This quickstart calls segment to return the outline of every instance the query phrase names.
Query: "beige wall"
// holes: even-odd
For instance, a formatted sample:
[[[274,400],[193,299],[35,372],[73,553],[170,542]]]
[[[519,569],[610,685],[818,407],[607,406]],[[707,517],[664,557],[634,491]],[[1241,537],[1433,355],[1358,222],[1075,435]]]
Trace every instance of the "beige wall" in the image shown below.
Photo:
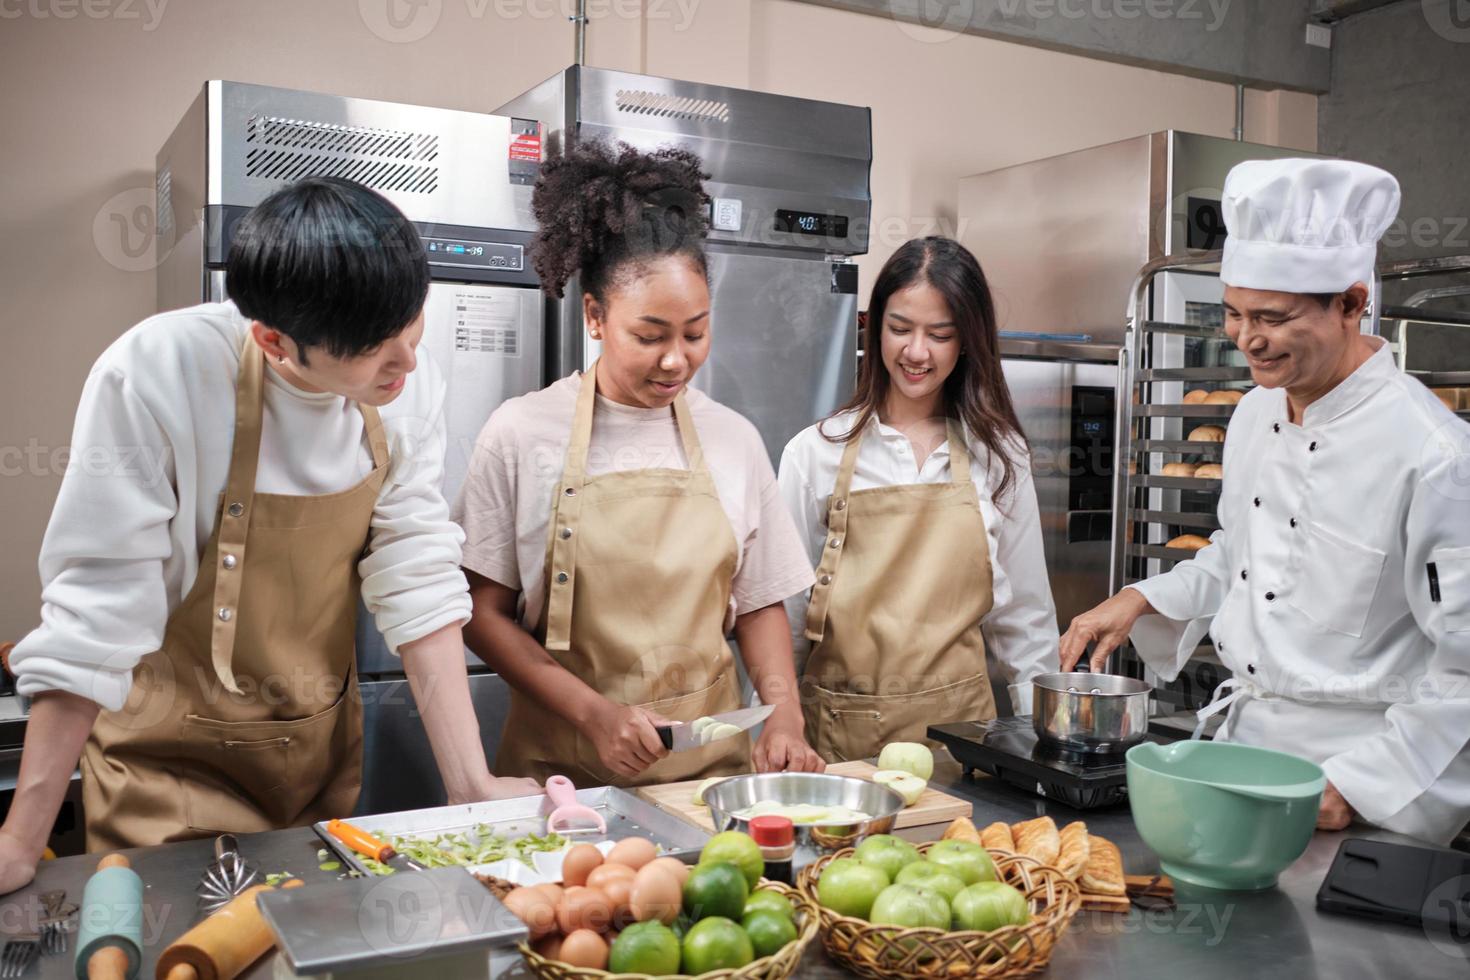
[[[0,215],[0,317],[8,353],[0,425],[0,639],[17,638],[37,620],[39,590],[34,561],[57,487],[76,400],[89,365],[111,340],[153,309],[154,285],[148,255],[154,154],[206,78],[223,78],[462,109],[491,109],[572,60],[572,28],[547,0],[309,0],[0,0]],[[1226,136],[1234,123],[1231,87],[965,36],[959,37],[784,0],[593,0],[587,60],[595,65],[873,106],[875,244],[864,266],[863,287],[891,250],[911,235],[954,231],[956,186],[959,176],[1171,126]],[[1247,138],[1308,149],[1315,148],[1315,98],[1295,94],[1250,93]],[[383,15],[390,2],[414,15],[396,26]]]

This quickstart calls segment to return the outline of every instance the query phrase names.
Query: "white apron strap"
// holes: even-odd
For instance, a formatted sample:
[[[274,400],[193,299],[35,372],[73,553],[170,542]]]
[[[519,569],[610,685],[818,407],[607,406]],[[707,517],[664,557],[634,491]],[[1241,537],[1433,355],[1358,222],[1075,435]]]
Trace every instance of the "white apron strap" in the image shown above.
[[[1228,710],[1233,703],[1246,700],[1256,695],[1254,689],[1248,682],[1237,677],[1232,676],[1217,686],[1209,703],[1197,712],[1198,722],[1190,738],[1197,740],[1201,737],[1209,719],[1220,712]]]

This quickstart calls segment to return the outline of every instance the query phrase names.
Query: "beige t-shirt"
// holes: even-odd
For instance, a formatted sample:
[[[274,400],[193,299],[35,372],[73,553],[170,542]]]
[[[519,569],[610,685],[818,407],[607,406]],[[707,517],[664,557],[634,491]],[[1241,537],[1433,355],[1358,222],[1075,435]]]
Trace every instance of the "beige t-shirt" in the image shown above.
[[[582,375],[577,372],[544,389],[506,401],[490,417],[477,439],[467,475],[451,516],[464,528],[463,566],[523,594],[521,621],[529,630],[536,625],[544,600],[544,565],[552,500],[561,476]],[[725,628],[730,629],[736,615],[757,610],[809,589],[814,579],[805,547],[780,496],[777,481],[759,434],[748,420],[696,390],[688,389],[685,395],[718,495],[740,549]],[[587,467],[589,475],[640,469],[688,468],[671,409],[646,409],[621,405],[597,395]]]

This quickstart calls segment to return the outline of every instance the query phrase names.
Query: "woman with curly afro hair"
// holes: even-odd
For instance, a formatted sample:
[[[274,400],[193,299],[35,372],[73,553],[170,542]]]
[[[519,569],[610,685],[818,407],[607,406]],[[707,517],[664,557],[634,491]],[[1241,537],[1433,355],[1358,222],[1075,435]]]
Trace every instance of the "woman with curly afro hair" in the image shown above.
[[[705,243],[707,202],[699,159],[676,148],[645,152],[621,143],[586,142],[545,164],[532,198],[539,231],[530,247],[544,289],[559,298],[571,282],[580,293],[586,331],[602,350],[594,366],[496,409],[478,438],[455,516],[466,532],[463,560],[475,605],[466,643],[511,686],[511,705],[495,766],[497,773],[567,775],[584,784],[641,785],[759,770],[821,770],[824,764],[804,740],[784,600],[811,587],[813,575],[755,426],[689,385],[711,351],[712,329]],[[773,709],[754,747],[746,734],[706,722],[697,726],[706,745],[671,754],[659,726],[697,720],[741,707],[740,680],[726,634],[732,628],[755,691]]]

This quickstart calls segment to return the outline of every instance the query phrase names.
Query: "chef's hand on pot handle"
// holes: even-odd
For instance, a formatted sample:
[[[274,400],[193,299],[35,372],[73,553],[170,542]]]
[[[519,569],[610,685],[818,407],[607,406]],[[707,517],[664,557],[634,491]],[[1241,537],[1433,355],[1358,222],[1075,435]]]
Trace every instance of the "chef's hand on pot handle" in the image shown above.
[[[603,766],[618,775],[629,777],[637,776],[659,759],[668,754],[655,729],[655,725],[669,725],[671,722],[644,708],[607,701],[604,706],[591,737]]]
[[[1060,663],[1062,672],[1071,671],[1082,658],[1089,643],[1095,644],[1090,660],[1090,669],[1096,673],[1105,670],[1107,658],[1128,636],[1133,625],[1140,616],[1154,611],[1147,599],[1137,590],[1125,587],[1115,595],[1092,609],[1074,618],[1060,642]]]

